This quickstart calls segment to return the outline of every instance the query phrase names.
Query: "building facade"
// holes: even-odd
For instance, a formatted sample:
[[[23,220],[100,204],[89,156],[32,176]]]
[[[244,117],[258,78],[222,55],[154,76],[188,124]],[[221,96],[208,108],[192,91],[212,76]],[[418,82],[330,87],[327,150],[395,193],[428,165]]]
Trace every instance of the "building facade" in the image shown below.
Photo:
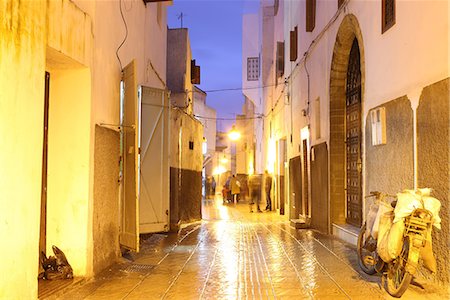
[[[195,85],[200,83],[199,67],[192,58],[188,28],[168,29],[167,40],[167,87],[171,91],[170,98],[171,105],[170,130],[170,225],[171,230],[178,230],[180,223],[201,220],[202,175],[203,163],[202,147],[204,134],[202,123],[193,116],[194,108]]]
[[[122,123],[121,88],[122,68],[137,82],[133,89],[140,85],[165,90],[166,66],[166,4],[141,1],[124,1],[117,3],[98,1],[0,1],[2,19],[0,44],[2,127],[2,166],[5,174],[1,184],[5,193],[2,201],[0,234],[8,246],[2,247],[2,255],[9,258],[1,263],[1,271],[10,275],[2,277],[0,284],[0,298],[17,299],[37,299],[39,251],[51,253],[52,244],[63,250],[73,268],[75,276],[92,276],[113,262],[120,254],[120,244],[123,240],[120,221],[124,217],[119,196],[126,181],[134,183],[135,195],[137,187],[135,175],[123,172],[120,178],[120,133],[125,127]],[[134,216],[134,228],[138,227],[136,210]],[[132,105],[137,108],[137,96]],[[138,137],[135,126],[133,136]]]
[[[250,34],[244,37],[244,48],[253,49],[254,53],[243,50],[243,54],[259,58],[260,78],[257,79],[264,117],[263,134],[256,134],[257,143],[263,143],[263,149],[257,149],[257,154],[275,175],[277,207],[292,219],[301,218],[308,220],[312,227],[326,233],[332,233],[351,242],[357,241],[355,233],[364,221],[370,202],[363,199],[370,191],[377,190],[392,194],[408,188],[431,187],[434,195],[442,204],[443,229],[435,234],[434,247],[438,261],[436,280],[448,282],[449,278],[446,262],[449,258],[449,149],[449,6],[447,1],[294,1],[262,1],[257,20],[254,15],[244,17],[252,28],[242,32],[259,31],[254,40]],[[250,95],[244,90],[245,95],[258,104],[258,94]],[[256,83],[243,76],[243,87]],[[245,74],[251,67],[243,56]],[[256,38],[258,47],[254,47]]]

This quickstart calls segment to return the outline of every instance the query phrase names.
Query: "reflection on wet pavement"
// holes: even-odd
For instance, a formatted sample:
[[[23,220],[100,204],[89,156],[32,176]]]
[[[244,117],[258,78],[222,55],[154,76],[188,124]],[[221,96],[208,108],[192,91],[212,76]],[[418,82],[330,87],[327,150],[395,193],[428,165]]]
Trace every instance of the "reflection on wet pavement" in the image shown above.
[[[275,212],[251,213],[246,203],[223,205],[221,200],[204,200],[202,212],[204,221],[188,226],[177,234],[155,234],[145,237],[141,243],[141,253],[131,254],[132,260],[123,260],[84,285],[63,295],[60,299],[258,299],[387,299],[391,298],[379,287],[380,277],[363,275],[357,266],[355,248],[332,237],[309,230],[296,230],[290,227],[287,218]],[[441,299],[443,294],[428,286],[423,289],[412,285],[402,298],[409,299]]]

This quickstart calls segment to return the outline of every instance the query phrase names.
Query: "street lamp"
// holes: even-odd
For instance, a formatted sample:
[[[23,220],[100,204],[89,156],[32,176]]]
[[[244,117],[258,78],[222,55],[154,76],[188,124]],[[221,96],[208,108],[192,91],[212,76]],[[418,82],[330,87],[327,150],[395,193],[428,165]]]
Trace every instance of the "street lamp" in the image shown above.
[[[229,137],[231,141],[235,141],[239,139],[240,139],[241,135],[241,133],[240,132],[236,130],[235,125],[234,126],[233,124],[232,129],[228,134],[228,138]]]

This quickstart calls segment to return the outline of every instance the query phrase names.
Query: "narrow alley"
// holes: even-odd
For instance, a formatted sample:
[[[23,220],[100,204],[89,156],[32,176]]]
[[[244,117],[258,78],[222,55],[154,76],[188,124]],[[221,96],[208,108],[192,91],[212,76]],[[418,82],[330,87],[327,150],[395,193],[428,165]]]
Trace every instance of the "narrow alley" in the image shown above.
[[[141,252],[130,256],[81,286],[62,295],[53,295],[52,298],[65,299],[390,299],[389,295],[380,287],[380,277],[363,275],[357,264],[355,248],[328,235],[324,235],[312,230],[296,230],[290,227],[283,217],[274,212],[250,213],[246,203],[223,205],[221,199],[203,201],[203,209],[204,221],[187,226],[177,234],[152,234],[143,239]],[[412,284],[404,295],[405,299],[445,299],[444,293],[435,287],[417,282]]]

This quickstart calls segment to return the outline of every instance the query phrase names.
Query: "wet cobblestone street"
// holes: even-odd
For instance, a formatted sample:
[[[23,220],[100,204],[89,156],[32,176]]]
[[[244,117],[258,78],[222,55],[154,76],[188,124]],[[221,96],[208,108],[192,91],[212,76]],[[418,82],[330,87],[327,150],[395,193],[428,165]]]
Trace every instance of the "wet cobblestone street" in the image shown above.
[[[143,239],[140,253],[131,255],[130,260],[125,259],[83,285],[62,295],[59,299],[388,299],[392,298],[380,286],[381,278],[377,276],[367,276],[360,271],[356,259],[355,248],[330,236],[320,234],[312,230],[296,230],[290,227],[287,219],[274,212],[250,213],[247,204],[230,205],[224,206],[220,200],[207,200],[204,204],[203,211],[204,221],[186,227],[177,234],[152,234]],[[431,285],[417,283],[412,285],[402,298],[407,299],[442,299],[447,298],[442,291]]]

